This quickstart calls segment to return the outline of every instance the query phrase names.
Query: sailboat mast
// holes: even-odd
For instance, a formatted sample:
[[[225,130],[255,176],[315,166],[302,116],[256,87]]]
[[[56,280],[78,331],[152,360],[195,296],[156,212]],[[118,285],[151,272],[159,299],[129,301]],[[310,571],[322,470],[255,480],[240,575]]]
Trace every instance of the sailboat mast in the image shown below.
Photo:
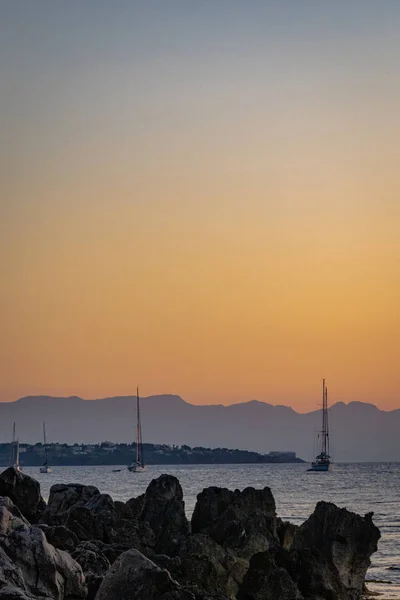
[[[323,379],[323,397],[322,420],[322,453],[329,454],[328,423],[327,398],[327,387],[325,383],[325,379]]]
[[[19,466],[19,439],[17,439],[16,444],[16,459],[15,463],[18,468]]]
[[[139,463],[140,454],[139,450],[140,438],[140,416],[139,395],[139,387],[137,387],[137,418],[136,439],[136,462]]]
[[[48,462],[47,451],[46,433],[45,428],[45,423],[43,420],[43,437],[44,441],[45,459],[45,464],[47,465]]]
[[[16,450],[15,437],[16,425],[14,421],[13,426],[13,430],[11,447],[10,456],[10,463],[12,467],[16,462],[15,457],[16,459]]]
[[[329,435],[328,416],[328,390],[326,386],[325,388],[325,450],[328,455],[329,455]]]

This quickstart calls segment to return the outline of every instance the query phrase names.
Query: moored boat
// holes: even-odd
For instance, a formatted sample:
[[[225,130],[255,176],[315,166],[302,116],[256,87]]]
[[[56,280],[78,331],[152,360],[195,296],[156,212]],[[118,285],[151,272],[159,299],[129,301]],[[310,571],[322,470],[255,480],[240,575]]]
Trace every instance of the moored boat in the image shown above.
[[[321,440],[321,451],[316,457],[315,461],[311,463],[311,467],[307,471],[324,472],[329,471],[331,464],[331,458],[329,454],[329,435],[328,412],[328,396],[327,387],[325,383],[325,379],[323,379],[323,384],[322,397],[323,401],[322,410],[322,429],[318,436]]]
[[[45,460],[44,464],[39,468],[40,473],[50,473],[52,470],[48,463],[47,445],[46,436],[45,423],[43,420],[43,434],[44,442]]]
[[[136,438],[136,460],[132,464],[128,466],[128,471],[137,473],[146,471],[146,466],[144,463],[143,447],[142,436],[142,432],[140,412],[139,388],[137,388],[137,396],[136,409],[137,415]]]

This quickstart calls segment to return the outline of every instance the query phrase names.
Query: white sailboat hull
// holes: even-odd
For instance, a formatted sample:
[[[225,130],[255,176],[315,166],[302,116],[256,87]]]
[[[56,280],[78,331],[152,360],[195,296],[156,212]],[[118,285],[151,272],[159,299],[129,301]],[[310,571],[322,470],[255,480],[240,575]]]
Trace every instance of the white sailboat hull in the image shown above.
[[[146,465],[140,465],[135,464],[128,466],[128,470],[131,472],[140,473],[146,471]]]
[[[45,466],[43,466],[39,468],[41,474],[42,473],[48,473],[52,472],[52,471],[51,467]]]
[[[310,471],[315,471],[322,472],[326,472],[330,470],[330,464],[328,463],[324,464],[312,463],[311,466],[312,467],[307,470]]]

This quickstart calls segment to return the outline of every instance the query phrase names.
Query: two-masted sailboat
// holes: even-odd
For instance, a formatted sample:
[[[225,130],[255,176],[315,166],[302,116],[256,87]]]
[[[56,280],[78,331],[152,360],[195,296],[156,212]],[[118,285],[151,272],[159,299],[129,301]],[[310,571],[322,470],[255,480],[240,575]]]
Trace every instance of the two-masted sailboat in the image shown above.
[[[307,471],[318,471],[323,472],[329,471],[331,463],[329,452],[329,435],[328,412],[328,394],[325,379],[323,379],[322,400],[323,398],[322,413],[322,430],[318,433],[321,440],[321,451],[316,457],[315,461],[311,463],[311,468]]]
[[[142,431],[141,424],[140,411],[139,388],[137,388],[137,396],[136,409],[137,415],[136,438],[136,460],[132,464],[128,466],[128,470],[136,473],[145,471],[146,467],[144,463],[143,447],[142,436]]]
[[[43,420],[43,435],[44,443],[45,461],[41,467],[39,468],[40,473],[50,473],[52,470],[48,463],[47,443],[46,438],[45,422]]]
[[[14,469],[18,471],[22,471],[22,468],[19,463],[19,439],[16,439],[16,425],[14,421],[13,426],[13,433],[11,447],[10,460],[10,464]]]

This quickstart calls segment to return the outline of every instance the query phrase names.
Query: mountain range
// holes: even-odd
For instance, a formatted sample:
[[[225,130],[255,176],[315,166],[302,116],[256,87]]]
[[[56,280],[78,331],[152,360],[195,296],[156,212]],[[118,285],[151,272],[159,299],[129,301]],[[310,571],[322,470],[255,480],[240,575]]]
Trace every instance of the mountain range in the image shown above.
[[[266,453],[270,451],[295,451],[300,458],[311,460],[315,455],[317,440],[316,432],[320,428],[321,412],[317,411],[301,414],[286,406],[276,406],[254,400],[229,406],[215,405],[192,405],[176,395],[159,395],[141,398],[143,433],[144,442],[197,446],[234,448]],[[0,402],[0,443],[10,442],[12,434],[12,424],[16,422],[17,436],[21,442],[34,443],[42,439],[42,420],[46,422],[48,442],[72,443],[76,442],[93,443],[104,441],[131,442],[135,440],[136,415],[135,411],[136,397],[130,396],[85,400],[76,396],[66,398],[43,396],[23,397],[15,402]],[[336,462],[400,461],[400,409],[385,412],[371,404],[356,402],[344,403],[340,402],[331,406],[329,412],[331,428],[331,453]]]

